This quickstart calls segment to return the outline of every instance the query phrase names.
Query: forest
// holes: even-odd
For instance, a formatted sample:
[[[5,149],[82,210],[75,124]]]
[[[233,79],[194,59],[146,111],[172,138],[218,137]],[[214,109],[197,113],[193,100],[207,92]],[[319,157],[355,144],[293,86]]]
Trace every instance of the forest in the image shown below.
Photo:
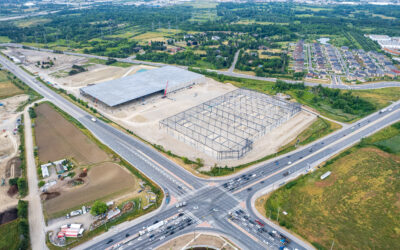
[[[234,53],[239,50],[245,51],[239,61],[238,68],[245,71],[254,71],[257,76],[273,76],[278,75],[291,78],[301,77],[288,70],[288,52],[284,44],[296,42],[300,39],[310,42],[321,36],[329,37],[335,46],[346,46],[352,49],[359,49],[379,51],[379,45],[364,36],[365,33],[373,33],[400,36],[400,9],[387,6],[361,5],[324,5],[318,6],[288,3],[219,3],[215,9],[207,9],[215,14],[215,18],[192,19],[207,10],[187,5],[178,5],[166,7],[138,7],[131,5],[120,6],[106,3],[86,9],[62,9],[56,13],[49,14],[44,18],[33,17],[26,19],[21,25],[21,21],[0,22],[0,37],[9,39],[13,42],[62,50],[66,50],[120,58],[137,55],[137,59],[215,69],[228,68],[232,62]],[[269,49],[277,49],[273,54],[251,54],[263,46]]]

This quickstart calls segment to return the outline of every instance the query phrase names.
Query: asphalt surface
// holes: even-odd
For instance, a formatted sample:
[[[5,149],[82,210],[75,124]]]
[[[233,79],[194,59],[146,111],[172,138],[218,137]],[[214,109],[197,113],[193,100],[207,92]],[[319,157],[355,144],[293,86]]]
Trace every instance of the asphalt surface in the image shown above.
[[[177,198],[179,202],[186,202],[186,206],[178,207],[174,204],[164,205],[155,212],[151,217],[137,223],[133,222],[126,226],[121,225],[98,237],[77,247],[77,249],[104,249],[112,247],[119,247],[123,249],[152,249],[178,235],[197,230],[212,230],[222,232],[230,237],[234,243],[244,249],[276,249],[283,246],[282,240],[288,238],[290,242],[285,245],[289,249],[307,249],[311,248],[307,243],[258,217],[251,202],[257,192],[265,189],[282,185],[290,178],[304,172],[334,154],[352,145],[364,137],[400,119],[399,103],[394,104],[383,113],[379,112],[373,114],[330,135],[299,149],[277,158],[242,171],[231,177],[210,180],[206,180],[196,177],[167,159],[149,146],[134,138],[99,120],[92,122],[89,114],[72,104],[37,81],[30,75],[8,60],[0,56],[0,63],[31,87],[60,108],[78,120],[101,141],[164,189],[168,189],[171,195]],[[162,221],[168,224],[139,236],[139,231],[147,230],[153,223]]]

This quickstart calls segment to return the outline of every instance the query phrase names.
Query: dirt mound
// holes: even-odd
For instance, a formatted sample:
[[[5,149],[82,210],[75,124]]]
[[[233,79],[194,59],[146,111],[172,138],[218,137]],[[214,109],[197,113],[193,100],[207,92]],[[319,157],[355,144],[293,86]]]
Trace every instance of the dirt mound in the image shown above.
[[[7,192],[7,194],[11,197],[15,195],[16,193],[17,195],[18,189],[17,185],[13,185],[11,186],[10,186]]]
[[[83,178],[87,176],[87,172],[83,172],[78,175],[80,176],[78,177]]]
[[[84,184],[84,180],[81,178],[77,178],[75,179],[70,180],[66,183],[70,186],[75,186],[79,185]]]
[[[122,209],[122,212],[125,213],[129,211],[133,208],[133,202],[129,202],[125,204]]]
[[[18,215],[18,212],[16,208],[12,208],[12,209],[7,210],[2,213],[0,213],[0,225],[11,221],[17,219]]]
[[[60,195],[60,193],[58,192],[45,192],[40,195],[42,200],[49,200],[54,198]]]

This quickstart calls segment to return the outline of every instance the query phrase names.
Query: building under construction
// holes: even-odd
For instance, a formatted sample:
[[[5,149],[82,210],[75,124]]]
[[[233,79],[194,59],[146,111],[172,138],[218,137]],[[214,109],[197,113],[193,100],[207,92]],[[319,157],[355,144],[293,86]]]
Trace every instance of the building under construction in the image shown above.
[[[203,152],[220,160],[227,159],[239,159],[252,149],[254,140],[264,135],[273,129],[284,123],[301,110],[301,105],[276,98],[271,96],[247,89],[238,89],[208,101],[160,121],[160,128],[166,129],[169,134]]]

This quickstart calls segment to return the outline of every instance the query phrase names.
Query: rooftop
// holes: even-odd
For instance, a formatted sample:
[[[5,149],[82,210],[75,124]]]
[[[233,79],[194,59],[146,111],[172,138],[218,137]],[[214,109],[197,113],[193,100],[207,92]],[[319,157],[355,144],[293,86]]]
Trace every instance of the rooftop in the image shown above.
[[[81,88],[81,92],[87,94],[111,107],[115,106],[152,94],[159,92],[165,89],[168,81],[168,88],[196,80],[203,77],[202,75],[185,70],[184,69],[172,66],[165,66],[160,68],[150,70],[114,80],[104,82],[94,85]]]

